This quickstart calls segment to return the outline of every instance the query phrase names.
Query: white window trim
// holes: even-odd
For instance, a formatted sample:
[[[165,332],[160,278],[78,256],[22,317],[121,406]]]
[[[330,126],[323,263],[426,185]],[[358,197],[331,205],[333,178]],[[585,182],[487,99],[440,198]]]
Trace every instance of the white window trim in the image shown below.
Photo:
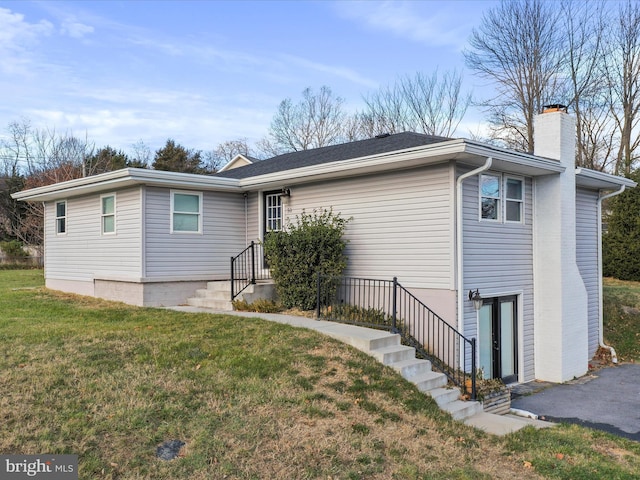
[[[499,181],[500,189],[498,200],[499,204],[497,219],[482,218],[482,199],[483,197],[481,189],[480,176],[478,179],[478,218],[480,222],[509,224],[514,225],[525,225],[525,220],[526,182],[524,177],[490,171],[480,174],[483,175],[498,177]],[[507,220],[506,211],[508,200],[513,201],[518,201],[513,199],[507,199],[506,194],[507,190],[506,185],[508,179],[516,180],[522,182],[522,199],[520,200],[521,206],[521,217],[520,221]]]
[[[503,215],[503,193],[504,187],[503,183],[502,174],[496,172],[489,171],[483,172],[478,176],[478,215],[479,221],[483,222],[496,223],[502,223]],[[498,178],[499,186],[500,189],[498,199],[498,219],[482,218],[482,199],[484,196],[482,195],[481,178],[483,176],[493,176]],[[492,198],[491,196],[486,198]]]
[[[265,231],[270,232],[276,231],[274,232],[282,231],[284,226],[284,202],[282,202],[282,197],[281,193],[277,192],[265,192],[263,196],[265,202],[264,206],[264,210],[265,214],[264,213]],[[269,208],[267,200],[268,196],[273,196],[274,198],[278,198],[280,210],[280,219],[279,217],[280,224],[280,229],[269,230],[268,219],[268,208]]]
[[[56,235],[66,235],[68,231],[68,205],[67,200],[54,201],[54,211],[55,221],[54,226]],[[62,203],[65,207],[65,216],[58,216],[58,204]],[[60,232],[58,226],[58,222],[60,219],[64,219],[65,228],[64,232]]]
[[[117,231],[117,222],[116,218],[117,204],[116,193],[110,193],[106,194],[100,196],[100,208],[101,216],[100,214],[101,231],[101,235],[115,235]],[[113,214],[105,214],[103,211],[103,198],[113,197]],[[109,216],[113,216],[114,221],[113,222],[114,226],[114,230],[111,232],[104,232],[104,219]]]
[[[170,234],[202,234],[203,228],[203,196],[202,192],[198,192],[182,190],[170,190]],[[174,212],[174,198],[175,194],[181,194],[194,196],[198,196],[199,200],[198,225],[198,231],[186,231],[174,230],[174,213],[183,213],[194,214],[191,212]]]
[[[503,184],[504,200],[503,202],[504,206],[504,222],[511,224],[524,224],[525,208],[525,193],[526,183],[523,177],[504,174]],[[520,200],[507,198],[507,182],[509,179],[513,180],[520,181],[522,186],[522,197]],[[515,202],[519,202],[521,206],[520,216],[520,220],[516,221],[507,219],[506,210],[508,201]]]

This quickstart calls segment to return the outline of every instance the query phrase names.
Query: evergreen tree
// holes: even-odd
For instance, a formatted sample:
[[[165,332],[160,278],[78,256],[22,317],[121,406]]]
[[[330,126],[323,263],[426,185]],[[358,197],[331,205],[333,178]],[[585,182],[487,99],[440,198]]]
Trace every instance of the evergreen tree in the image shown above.
[[[640,281],[640,188],[632,188],[609,200],[607,207],[609,211],[606,219],[607,225],[607,230],[603,237],[603,276],[609,276],[624,280]],[[640,171],[635,171],[628,177],[636,182],[640,182]]]
[[[154,161],[152,165],[153,169],[158,170],[187,173],[202,174],[206,173],[201,157],[201,151],[188,150],[179,144],[176,144],[173,139],[168,139],[166,143],[165,147],[156,151]]]

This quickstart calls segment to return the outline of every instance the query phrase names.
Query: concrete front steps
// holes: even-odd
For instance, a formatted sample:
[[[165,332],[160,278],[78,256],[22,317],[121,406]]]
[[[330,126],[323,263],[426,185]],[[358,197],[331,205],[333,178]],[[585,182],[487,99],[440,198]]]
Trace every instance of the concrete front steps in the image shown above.
[[[460,392],[458,388],[447,388],[448,378],[442,373],[434,372],[430,361],[416,358],[415,348],[401,345],[400,335],[388,334],[388,338],[383,342],[385,346],[379,346],[379,341],[370,348],[367,352],[381,363],[390,367],[397,371],[402,377],[416,385],[420,391],[432,397],[441,409],[450,413],[455,420],[463,420],[483,412],[481,402],[459,400]]]
[[[496,435],[503,435],[516,431],[529,425],[539,428],[552,426],[555,424],[512,415],[500,415],[483,412],[480,402],[462,401],[458,400],[460,392],[457,388],[447,388],[447,380],[443,374],[432,371],[430,361],[415,359],[415,349],[401,345],[399,335],[379,330],[298,316],[250,312],[240,312],[236,311],[232,314],[240,317],[259,318],[296,327],[310,329],[331,337],[359,349],[398,371],[406,379],[416,384],[421,391],[431,396],[442,409],[450,413],[454,418],[474,427]],[[212,312],[211,308],[201,308],[193,306],[176,306],[167,308],[184,312]]]
[[[194,307],[205,308],[221,311],[233,311],[231,299],[231,282],[227,280],[225,281],[215,281],[207,282],[207,289],[198,289],[195,293],[195,297],[188,298],[186,304]],[[250,303],[260,298],[272,298],[275,292],[275,285],[271,282],[257,282],[259,283],[249,285],[241,294],[236,297],[237,300],[244,300]]]

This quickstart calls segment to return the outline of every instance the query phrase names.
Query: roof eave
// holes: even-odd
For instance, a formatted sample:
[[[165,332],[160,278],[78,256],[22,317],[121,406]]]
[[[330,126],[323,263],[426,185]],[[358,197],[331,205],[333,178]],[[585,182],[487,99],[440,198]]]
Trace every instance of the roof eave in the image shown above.
[[[637,186],[637,183],[627,178],[613,175],[594,170],[578,167],[576,170],[576,183],[578,186],[600,190],[611,190],[618,189],[623,186],[627,188],[633,188]]]
[[[303,183],[385,171],[391,168],[410,168],[414,166],[436,164],[451,160],[456,160],[466,164],[481,166],[489,155],[494,158],[494,168],[514,173],[532,176],[555,174],[563,172],[565,168],[556,161],[489,146],[463,139],[456,139],[408,149],[316,165],[244,178],[240,180],[240,185],[247,189],[277,185],[289,182]]]
[[[14,193],[11,198],[23,201],[47,201],[92,193],[96,193],[139,185],[143,185],[190,189],[196,188],[209,190],[230,191],[239,191],[239,180],[194,174],[131,168],[127,168],[93,176],[85,177]]]

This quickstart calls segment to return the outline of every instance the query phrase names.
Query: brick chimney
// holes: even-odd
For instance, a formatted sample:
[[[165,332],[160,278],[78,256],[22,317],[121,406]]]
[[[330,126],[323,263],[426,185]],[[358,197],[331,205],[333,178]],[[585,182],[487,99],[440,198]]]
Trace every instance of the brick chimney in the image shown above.
[[[545,107],[543,113],[537,116],[534,123],[535,155],[559,161],[566,169],[563,173],[535,178],[534,255],[535,354],[536,378],[556,382],[563,382],[585,374],[588,369],[588,325],[587,292],[576,262],[576,241],[575,120],[561,104]]]

